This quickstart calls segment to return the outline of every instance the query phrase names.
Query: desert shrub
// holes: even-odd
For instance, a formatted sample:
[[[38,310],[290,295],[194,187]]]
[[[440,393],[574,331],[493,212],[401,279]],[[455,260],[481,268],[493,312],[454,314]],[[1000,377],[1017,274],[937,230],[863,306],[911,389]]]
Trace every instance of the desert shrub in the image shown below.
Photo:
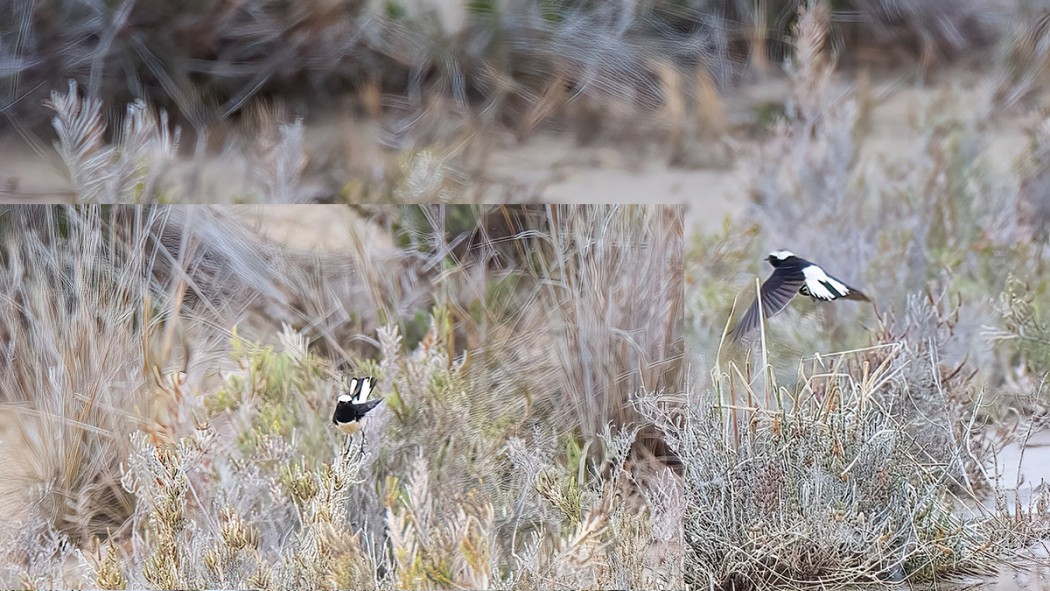
[[[132,449],[121,482],[138,499],[131,523],[132,543],[121,550],[111,542],[89,562],[97,584],[117,581],[132,586],[191,587],[300,586],[397,588],[444,585],[510,588],[521,585],[548,589],[551,581],[603,587],[622,586],[632,581],[663,587],[682,575],[676,562],[673,490],[659,490],[643,476],[631,476],[625,470],[636,432],[607,429],[599,440],[602,460],[590,471],[583,450],[559,450],[555,432],[538,428],[525,438],[481,434],[483,426],[462,417],[415,414],[409,406],[470,408],[449,398],[454,394],[468,399],[491,394],[484,391],[464,392],[456,377],[463,365],[447,366],[447,352],[436,338],[422,342],[416,352],[401,351],[394,328],[380,338],[395,358],[384,358],[374,367],[390,387],[386,404],[370,414],[362,439],[343,438],[326,425],[329,413],[311,409],[331,400],[331,378],[314,374],[312,357],[297,334],[286,332],[281,349],[252,346],[235,347],[241,363],[224,377],[224,387],[205,398],[226,397],[231,389],[242,392],[236,404],[216,407],[197,420],[194,432],[175,440],[155,441],[138,431],[131,436]],[[276,387],[287,392],[286,409],[279,418],[268,405]],[[434,444],[450,435],[425,429],[458,424],[458,443]],[[655,546],[661,550],[655,558],[634,553]],[[641,496],[624,498],[634,488]]]
[[[356,508],[349,500],[365,483],[361,475],[366,458],[359,445],[337,436],[329,426],[329,413],[334,384],[320,373],[321,360],[308,352],[303,337],[286,329],[279,348],[257,346],[236,339],[230,353],[239,362],[224,377],[221,387],[204,398],[193,434],[159,445],[140,433],[132,435],[133,451],[121,478],[124,487],[142,501],[132,520],[133,551],[124,555],[122,571],[133,586],[148,585],[167,588],[276,586],[281,587],[376,587],[376,564],[357,532],[349,527]]]
[[[670,208],[596,206],[592,208],[549,206],[515,213],[507,208],[432,208],[406,229],[405,244],[446,269],[441,286],[468,285],[441,293],[446,303],[434,311],[432,327],[411,354],[400,357],[388,352],[401,346],[395,335],[380,332],[386,358],[402,365],[391,369],[390,406],[394,412],[386,437],[396,455],[382,453],[379,463],[387,470],[413,463],[427,466],[429,495],[412,494],[433,513],[446,514],[469,491],[466,513],[487,524],[485,499],[498,509],[494,523],[483,527],[498,532],[500,556],[526,555],[525,541],[539,535],[531,550],[541,562],[565,550],[556,534],[584,527],[583,517],[600,509],[581,492],[606,480],[611,461],[603,446],[612,437],[606,429],[637,429],[643,422],[625,406],[650,374],[663,375],[659,387],[673,387],[680,348],[680,285],[673,278],[681,238],[679,214]],[[607,500],[600,510],[602,517],[637,528],[629,539],[644,543],[650,520],[658,520],[663,559],[658,576],[651,564],[641,571],[611,560],[609,568],[578,580],[588,586],[612,576],[675,581],[674,538],[668,532],[667,509],[650,509],[651,516],[619,517],[621,509]],[[476,229],[470,219],[480,212],[479,220],[513,216],[503,225],[484,224]],[[540,473],[546,474],[545,494],[559,501],[544,501],[535,489]],[[484,286],[513,284],[513,292],[497,297]],[[578,541],[612,535],[603,526]],[[638,450],[659,451],[642,436]],[[435,584],[451,576],[445,563]],[[530,453],[534,460],[526,471],[519,464]],[[479,240],[477,250],[463,249],[462,243]],[[581,310],[593,310],[603,317],[579,316]],[[410,519],[399,524],[420,535]],[[426,569],[417,564],[414,577],[424,576]],[[609,357],[602,347],[624,350]],[[477,265],[472,271],[463,267],[466,260]],[[650,475],[634,486],[646,488]],[[542,562],[530,567],[542,573]],[[563,416],[569,402],[572,414]]]
[[[1004,530],[987,526],[983,518],[960,517],[947,485],[959,475],[953,464],[931,456],[922,432],[936,430],[955,458],[965,457],[970,445],[954,437],[954,415],[934,424],[925,414],[929,408],[907,409],[906,397],[936,395],[915,393],[907,343],[898,342],[850,353],[822,356],[801,362],[797,386],[779,386],[772,376],[752,379],[732,362],[712,370],[713,386],[704,390],[688,389],[684,396],[647,397],[641,408],[655,420],[680,458],[686,501],[684,525],[687,583],[728,590],[807,584],[837,585],[878,581],[923,580],[991,569],[997,552],[1006,547]]]

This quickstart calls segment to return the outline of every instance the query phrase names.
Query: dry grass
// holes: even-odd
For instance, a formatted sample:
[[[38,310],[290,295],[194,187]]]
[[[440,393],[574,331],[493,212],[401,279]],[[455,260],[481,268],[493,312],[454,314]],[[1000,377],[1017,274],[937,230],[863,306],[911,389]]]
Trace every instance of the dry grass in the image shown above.
[[[399,219],[403,289],[425,279],[424,309],[401,311],[387,299],[371,343],[334,337],[356,321],[337,310],[364,305],[391,278],[378,278],[385,254],[363,249],[343,281],[369,283],[363,291],[339,289],[334,282],[299,283],[316,262],[254,235],[222,208],[68,206],[6,210],[5,297],[13,303],[0,325],[11,338],[2,392],[17,437],[4,441],[5,462],[14,470],[2,495],[8,521],[5,584],[81,586],[405,588],[428,587],[677,586],[681,582],[680,489],[668,488],[669,469],[648,461],[654,442],[636,435],[644,423],[621,408],[657,374],[671,390],[679,355],[681,212],[671,207],[413,208],[385,210]],[[369,416],[362,439],[347,441],[328,424],[339,362],[346,360],[356,371],[379,376],[386,403]],[[625,275],[646,277],[652,297],[667,300],[661,308],[642,307]],[[299,314],[321,317],[300,332],[287,325],[275,334],[274,321]],[[497,239],[494,219],[518,220]],[[547,365],[537,367],[523,353],[531,348]],[[580,316],[592,307],[603,309],[601,317]],[[342,348],[325,348],[326,336]]]
[[[514,119],[543,103],[547,80],[563,78],[574,90],[598,99],[660,101],[647,64],[654,59],[687,69],[700,63],[723,84],[750,62],[760,67],[768,57],[779,63],[799,1],[673,3],[664,1],[632,5],[581,4],[561,1],[503,4],[495,2],[371,3],[354,0],[314,0],[277,8],[253,1],[232,7],[208,1],[176,13],[163,3],[106,4],[63,2],[45,7],[15,1],[3,21],[7,110],[11,115],[29,113],[44,89],[74,78],[94,97],[122,103],[138,97],[177,113],[196,130],[240,110],[257,96],[323,104],[342,92],[360,95],[361,108],[374,110],[376,88],[389,94],[385,108],[408,119],[412,110],[438,99],[461,112],[481,102],[483,117]],[[980,49],[999,38],[1017,9],[995,4],[973,7],[955,0],[930,1],[835,3],[836,35],[850,47],[889,46],[928,65]]]

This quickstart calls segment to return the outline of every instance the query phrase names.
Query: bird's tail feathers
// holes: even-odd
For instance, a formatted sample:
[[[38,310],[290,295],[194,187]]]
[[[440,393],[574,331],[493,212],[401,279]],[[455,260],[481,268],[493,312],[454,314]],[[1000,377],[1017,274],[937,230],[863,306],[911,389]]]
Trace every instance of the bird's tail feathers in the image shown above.
[[[873,302],[870,298],[862,292],[855,289],[851,289],[848,295],[844,296],[843,299],[851,300],[869,302]]]

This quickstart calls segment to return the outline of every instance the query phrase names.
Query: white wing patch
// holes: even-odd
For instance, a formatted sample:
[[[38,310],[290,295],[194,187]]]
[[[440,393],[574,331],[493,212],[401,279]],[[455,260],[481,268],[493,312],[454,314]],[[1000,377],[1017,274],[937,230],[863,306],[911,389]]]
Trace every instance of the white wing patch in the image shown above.
[[[850,294],[850,289],[840,282],[829,276],[819,267],[815,265],[810,265],[803,269],[807,289],[813,296],[827,301],[831,301]]]
[[[787,258],[795,256],[791,251],[782,250],[771,251],[770,256],[774,257],[780,260],[786,260]]]

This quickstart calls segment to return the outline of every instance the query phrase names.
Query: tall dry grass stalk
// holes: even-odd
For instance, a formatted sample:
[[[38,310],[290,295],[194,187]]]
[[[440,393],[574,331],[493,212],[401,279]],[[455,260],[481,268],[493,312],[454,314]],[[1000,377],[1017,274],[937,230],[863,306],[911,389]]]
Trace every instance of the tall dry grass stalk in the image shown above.
[[[551,264],[542,268],[541,283],[544,287],[535,314],[547,309],[549,326],[556,331],[555,349],[560,368],[561,404],[568,404],[575,414],[571,422],[582,426],[585,438],[595,435],[607,424],[627,425],[635,421],[628,409],[632,394],[643,390],[676,389],[681,378],[682,350],[681,324],[683,295],[680,280],[681,272],[682,216],[678,207],[614,206],[587,206],[570,208],[553,208],[550,213],[553,232]]]
[[[583,425],[581,434],[587,439],[600,433],[606,424],[629,425],[636,419],[629,409],[631,396],[639,391],[678,387],[682,360],[682,215],[679,206],[592,206],[480,207],[478,215],[489,223],[473,236],[446,236],[455,219],[469,209],[430,208],[424,232],[412,238],[424,252],[424,268],[451,262],[459,264],[441,275],[438,303],[453,305],[453,321],[460,323],[468,346],[473,343],[472,362],[484,366],[477,379],[487,380],[495,391],[513,399],[494,401],[492,409],[509,404],[525,413],[524,400],[512,393],[522,391],[549,416],[564,416],[564,426]]]
[[[128,435],[148,421],[143,396],[149,392],[151,377],[144,366],[148,354],[140,330],[150,311],[145,308],[151,287],[141,271],[148,261],[142,232],[132,237],[130,250],[119,249],[105,237],[103,216],[97,208],[83,216],[73,211],[48,208],[9,209],[1,222],[8,228],[2,248],[5,272],[0,275],[0,292],[6,303],[0,325],[7,346],[0,388],[17,436],[8,442],[10,477],[4,480],[4,513],[29,520],[33,527],[50,527],[80,540],[121,528],[135,501],[122,491],[116,479],[118,464],[128,451]]]

